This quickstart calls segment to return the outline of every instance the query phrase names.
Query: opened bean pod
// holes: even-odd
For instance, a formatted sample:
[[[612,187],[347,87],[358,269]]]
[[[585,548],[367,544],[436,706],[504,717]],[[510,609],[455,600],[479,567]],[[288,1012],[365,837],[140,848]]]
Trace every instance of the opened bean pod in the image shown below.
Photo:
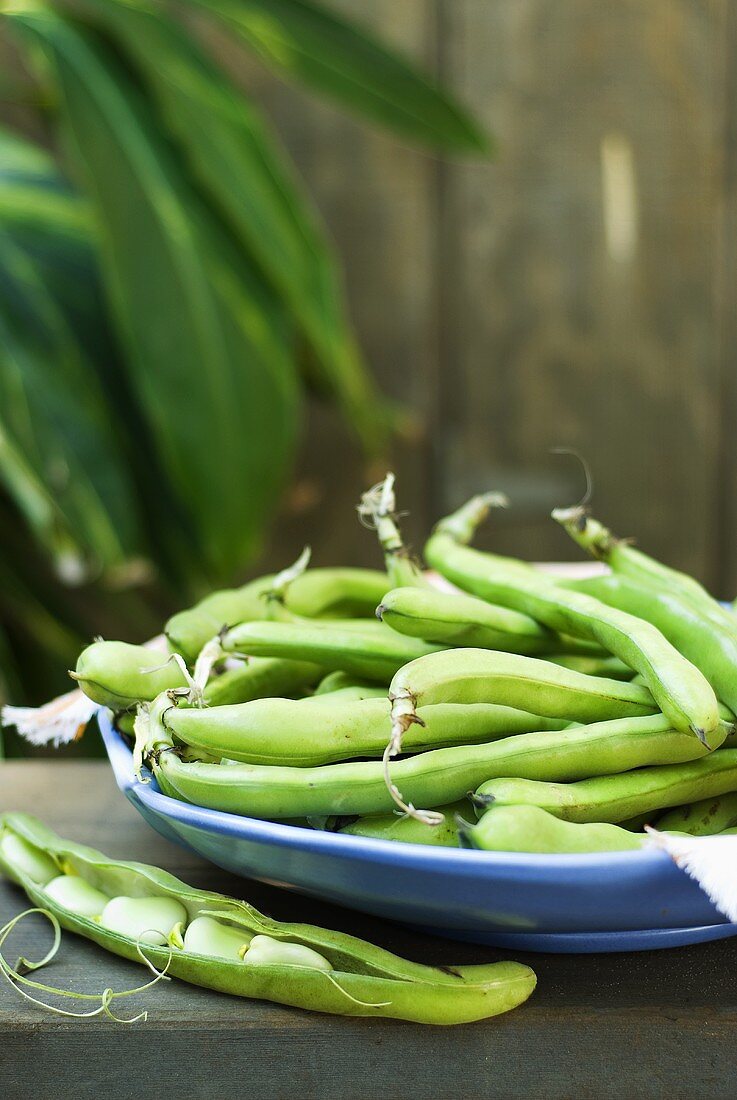
[[[354,937],[312,926],[272,921],[244,902],[191,887],[156,867],[110,859],[93,849],[62,840],[36,819],[20,813],[0,816],[0,870],[23,888],[35,905],[52,914],[62,927],[88,938],[109,951],[135,961],[146,961],[173,976],[216,991],[347,1016],[381,1016],[432,1024],[457,1024],[485,1018],[510,1010],[526,1000],[535,987],[535,976],[528,966],[507,962],[486,965],[434,968],[410,962]]]

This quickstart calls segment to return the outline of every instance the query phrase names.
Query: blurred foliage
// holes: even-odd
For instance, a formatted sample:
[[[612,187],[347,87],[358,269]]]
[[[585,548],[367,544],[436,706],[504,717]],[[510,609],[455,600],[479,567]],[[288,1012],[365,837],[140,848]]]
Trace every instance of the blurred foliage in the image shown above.
[[[157,633],[166,612],[211,586],[226,583],[256,555],[291,471],[306,386],[315,386],[341,408],[358,441],[369,453],[382,450],[391,431],[391,414],[366,371],[349,322],[337,258],[301,181],[255,105],[206,51],[189,25],[210,20],[276,72],[419,144],[459,152],[485,150],[485,140],[465,112],[412,65],[361,30],[308,0],[185,0],[167,5],[139,0],[70,0],[64,3],[6,0],[0,11],[38,86],[36,101],[53,133],[56,156],[7,131],[0,131],[0,519],[4,533],[0,556],[0,697],[33,702],[64,686],[59,677],[93,633],[141,637]]]

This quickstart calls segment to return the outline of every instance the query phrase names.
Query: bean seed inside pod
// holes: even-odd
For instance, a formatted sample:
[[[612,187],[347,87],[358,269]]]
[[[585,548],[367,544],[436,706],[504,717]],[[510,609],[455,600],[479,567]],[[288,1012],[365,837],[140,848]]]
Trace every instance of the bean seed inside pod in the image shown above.
[[[188,915],[184,906],[174,899],[163,897],[137,898],[121,896],[110,899],[100,916],[102,925],[111,931],[130,938],[157,945],[165,945],[172,929],[178,924],[185,924]]]
[[[201,916],[192,921],[187,928],[183,940],[183,947],[185,951],[207,956],[237,960],[241,959],[244,951],[255,937],[247,930],[227,925],[209,916]]]
[[[51,880],[45,887],[45,893],[61,906],[79,915],[87,917],[99,917],[110,900],[109,896],[96,888],[82,878],[76,875],[61,875]]]
[[[255,935],[252,940],[243,960],[245,964],[256,966],[296,966],[328,971],[333,969],[327,959],[319,953],[306,945],[278,940],[265,935]]]
[[[9,864],[37,884],[44,885],[59,875],[59,869],[56,863],[45,853],[16,833],[6,832],[0,839],[0,851]]]

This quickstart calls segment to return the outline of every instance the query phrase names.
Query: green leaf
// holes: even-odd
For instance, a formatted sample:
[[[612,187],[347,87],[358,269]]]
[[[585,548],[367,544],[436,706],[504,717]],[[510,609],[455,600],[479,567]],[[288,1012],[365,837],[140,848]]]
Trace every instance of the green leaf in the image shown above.
[[[41,480],[9,437],[0,422],[0,481],[19,509],[31,529],[52,554],[58,558],[71,553],[80,553],[69,529],[62,530],[62,518],[52,497]],[[4,335],[0,326],[0,335]]]
[[[254,48],[268,66],[307,85],[402,136],[431,147],[454,151],[487,151],[490,143],[467,112],[439,87],[398,54],[381,44],[371,33],[306,0],[186,0],[190,4],[215,14]]]
[[[58,171],[52,157],[46,150],[9,130],[5,126],[0,126],[0,144],[2,148],[2,160],[0,164],[0,175],[3,179],[16,178],[25,183],[37,181],[45,188],[52,184],[60,184]]]
[[[377,449],[386,441],[387,419],[383,403],[363,365],[346,313],[338,266],[315,213],[291,169],[275,145],[255,108],[177,24],[160,16],[145,3],[128,0],[85,0],[84,7],[139,69],[162,114],[163,121],[183,151],[193,176],[214,204],[246,253],[250,256],[288,308],[315,355],[326,388],[335,395],[367,447]]]
[[[66,138],[97,219],[103,275],[124,346],[131,383],[150,429],[179,507],[190,523],[193,543],[190,552],[212,578],[226,576],[256,551],[265,523],[275,508],[292,456],[297,418],[297,387],[290,326],[274,296],[232,246],[226,231],[189,183],[176,153],[158,129],[155,109],[99,40],[47,9],[37,5],[10,13],[13,24],[39,44],[54,68]]]
[[[21,624],[25,633],[46,657],[51,657],[66,667],[75,660],[85,639],[58,615],[58,609],[51,607],[40,598],[35,586],[31,586],[16,567],[11,554],[6,553],[0,560],[0,585],[2,589],[1,603],[4,616]],[[25,679],[26,670],[17,669],[19,679],[22,670]],[[14,697],[19,701],[23,697],[17,692]],[[4,666],[4,670],[11,670],[12,666]]]
[[[95,569],[119,564],[138,547],[135,498],[115,443],[115,430],[96,375],[59,304],[50,293],[36,259],[20,246],[17,221],[11,217],[9,232],[3,223],[3,194],[8,176],[1,174],[0,185],[0,477],[35,532],[69,577],[83,572],[83,559],[92,559]],[[30,190],[38,192],[46,221],[38,215],[37,228],[44,224],[52,236],[58,228],[52,210],[43,203],[45,191],[31,183]],[[14,194],[21,190],[20,182],[12,182]],[[30,207],[30,198],[20,205]]]

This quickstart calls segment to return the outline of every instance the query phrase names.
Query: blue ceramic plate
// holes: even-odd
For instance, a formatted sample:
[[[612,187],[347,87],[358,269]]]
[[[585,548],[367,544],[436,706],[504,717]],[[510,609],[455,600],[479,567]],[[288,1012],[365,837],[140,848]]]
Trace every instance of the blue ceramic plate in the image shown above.
[[[415,925],[442,936],[524,950],[566,952],[624,951],[683,945],[737,934],[737,925],[727,923],[701,890],[662,853],[650,851],[587,855],[543,855],[495,853],[414,845],[316,831],[233,815],[184,803],[161,794],[155,783],[141,784],[134,776],[130,748],[113,728],[107,712],[99,712],[99,723],[118,786],[144,818],[161,834],[233,873],[285,886],[365,912]]]

